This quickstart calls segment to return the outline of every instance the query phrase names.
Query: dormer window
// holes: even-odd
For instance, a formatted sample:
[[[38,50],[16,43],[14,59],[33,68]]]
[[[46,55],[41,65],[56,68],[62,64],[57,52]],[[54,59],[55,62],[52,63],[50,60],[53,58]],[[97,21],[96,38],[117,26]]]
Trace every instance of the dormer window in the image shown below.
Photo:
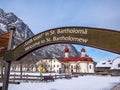
[[[120,67],[120,62],[118,65],[119,69]]]
[[[111,60],[108,60],[108,62],[111,62]]]
[[[101,64],[107,64],[105,62]]]

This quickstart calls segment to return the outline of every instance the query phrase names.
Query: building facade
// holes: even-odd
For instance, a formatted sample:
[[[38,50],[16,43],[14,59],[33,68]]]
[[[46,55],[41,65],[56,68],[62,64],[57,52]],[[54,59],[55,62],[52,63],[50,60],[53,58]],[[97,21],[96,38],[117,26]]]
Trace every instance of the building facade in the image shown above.
[[[120,57],[118,57],[112,60],[102,61],[101,61],[97,63],[96,68],[96,72],[101,72],[101,74],[105,74],[103,73],[114,75],[119,75],[120,77]]]
[[[62,58],[42,58],[35,64],[24,64],[16,65],[16,64],[11,66],[11,71],[17,71],[32,72],[37,72],[39,71],[39,67],[42,66],[44,68],[43,71],[44,72],[48,72],[63,73],[94,73],[94,65],[93,61],[91,57],[87,56],[86,52],[84,48],[82,48],[80,52],[80,56],[69,56],[69,48],[66,47],[63,52],[64,52],[65,56]]]
[[[61,62],[64,63],[65,66],[64,67],[65,72],[70,73],[94,73],[94,66],[92,58],[87,56],[86,53],[85,49],[83,48],[81,49],[80,56],[76,56],[72,57],[74,56],[69,56],[69,48],[65,47],[67,48],[64,49],[65,57],[61,59]]]
[[[58,58],[43,58],[38,62],[37,61],[36,65],[41,66],[42,65],[44,69],[44,72],[52,72],[59,73],[61,68],[63,67],[63,63],[61,62],[60,61]]]
[[[111,74],[111,70],[110,69],[112,65],[112,60],[108,60],[104,61],[100,61],[99,64],[98,62],[95,68],[96,73],[103,74]]]
[[[111,75],[113,75],[120,76],[120,57],[118,57],[114,59],[111,67]]]

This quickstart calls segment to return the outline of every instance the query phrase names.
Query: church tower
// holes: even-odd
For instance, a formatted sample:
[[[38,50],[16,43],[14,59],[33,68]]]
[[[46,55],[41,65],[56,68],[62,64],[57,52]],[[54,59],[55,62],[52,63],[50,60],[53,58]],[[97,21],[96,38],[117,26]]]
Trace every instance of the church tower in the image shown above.
[[[67,46],[64,50],[65,54],[65,58],[68,58],[69,56],[69,48]]]
[[[84,48],[82,48],[81,51],[81,57],[85,57],[86,53]]]

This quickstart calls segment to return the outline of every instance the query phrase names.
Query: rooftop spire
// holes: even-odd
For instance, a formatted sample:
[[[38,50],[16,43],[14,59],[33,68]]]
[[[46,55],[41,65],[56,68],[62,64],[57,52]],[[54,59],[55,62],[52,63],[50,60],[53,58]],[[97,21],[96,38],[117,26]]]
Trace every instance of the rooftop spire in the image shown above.
[[[64,52],[69,52],[69,48],[67,46],[64,50]]]
[[[83,48],[82,47],[81,52],[85,52],[85,49]]]

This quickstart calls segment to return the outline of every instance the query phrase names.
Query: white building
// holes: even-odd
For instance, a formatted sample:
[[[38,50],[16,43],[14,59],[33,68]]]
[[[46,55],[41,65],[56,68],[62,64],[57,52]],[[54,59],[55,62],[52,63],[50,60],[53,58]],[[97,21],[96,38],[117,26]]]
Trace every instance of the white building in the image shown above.
[[[109,60],[105,61],[101,61],[98,63],[97,63],[96,67],[95,71],[96,69],[96,72],[103,72],[107,74],[110,74],[110,69],[112,65],[112,60]]]
[[[12,63],[10,70],[14,72],[21,72],[19,71],[28,72],[34,72],[39,71],[37,69],[38,67],[34,64],[18,64],[14,63],[13,65]]]
[[[120,57],[118,57],[112,60],[104,61],[102,61],[98,62],[96,66],[96,71],[99,72],[107,72],[108,74],[115,75],[120,75]]]
[[[67,47],[64,49],[65,55],[64,59],[63,57],[61,61],[62,62],[66,65],[65,66],[64,68],[66,72],[71,73],[94,73],[94,66],[92,58],[87,56],[84,48],[82,48],[80,54],[81,52],[81,56],[76,56],[72,57],[74,56],[69,56],[69,50]]]
[[[62,65],[62,61],[61,63],[60,60],[56,58],[42,58],[38,63],[37,61],[36,65],[42,65],[44,69],[44,72],[52,72],[59,73],[59,71],[62,67],[63,63]]]
[[[111,67],[111,70],[120,70],[120,57],[118,57],[114,59]]]
[[[114,59],[111,67],[111,75],[120,75],[120,57],[118,57]]]

